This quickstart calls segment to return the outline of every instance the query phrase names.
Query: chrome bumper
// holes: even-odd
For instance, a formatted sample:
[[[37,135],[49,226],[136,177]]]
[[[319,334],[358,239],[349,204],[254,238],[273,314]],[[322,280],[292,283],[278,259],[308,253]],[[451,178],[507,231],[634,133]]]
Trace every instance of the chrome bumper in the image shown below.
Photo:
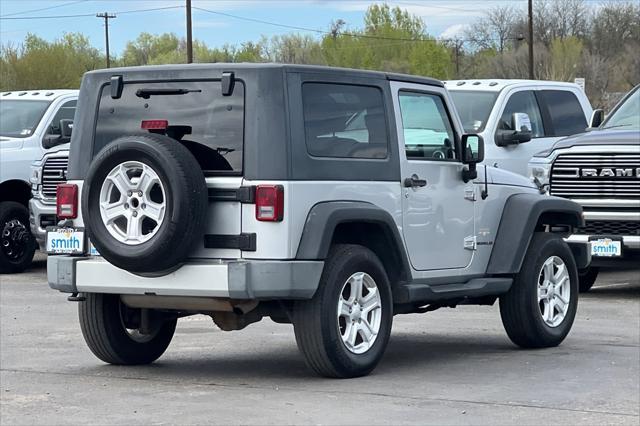
[[[56,207],[55,200],[48,202],[46,202],[38,198],[33,198],[29,201],[30,221],[30,225],[31,233],[39,244],[40,250],[44,251],[46,242],[46,231],[45,226],[54,226],[56,221]]]
[[[627,249],[640,249],[640,236],[614,236],[622,239],[623,247]],[[574,242],[585,243],[589,241],[590,235],[581,235],[583,234],[577,235],[575,234],[570,236],[567,240],[569,242]]]

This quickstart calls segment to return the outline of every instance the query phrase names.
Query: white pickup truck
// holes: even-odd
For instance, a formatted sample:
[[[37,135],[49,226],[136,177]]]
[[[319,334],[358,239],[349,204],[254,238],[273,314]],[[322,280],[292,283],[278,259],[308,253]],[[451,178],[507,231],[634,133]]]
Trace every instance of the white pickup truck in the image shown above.
[[[485,164],[528,176],[528,161],[538,152],[549,149],[554,143],[563,137],[583,132],[588,126],[593,110],[584,92],[577,84],[548,81],[490,79],[492,80],[457,80],[445,82],[461,118],[465,132],[482,135],[486,145]]]
[[[37,245],[35,240],[29,229],[30,223],[28,204],[31,197],[32,184],[40,178],[32,176],[31,166],[33,162],[62,149],[64,144],[69,143],[79,90],[31,90],[0,93],[0,273],[13,273],[22,271],[30,265]],[[59,176],[58,181],[50,180],[55,197],[55,184],[63,182],[65,176]]]

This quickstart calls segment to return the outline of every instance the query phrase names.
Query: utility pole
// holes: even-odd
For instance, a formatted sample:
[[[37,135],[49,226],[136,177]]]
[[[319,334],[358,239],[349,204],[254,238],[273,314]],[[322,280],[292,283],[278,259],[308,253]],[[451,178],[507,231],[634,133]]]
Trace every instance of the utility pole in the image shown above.
[[[106,57],[106,67],[110,69],[110,64],[109,41],[109,34],[108,30],[109,26],[109,19],[113,19],[116,18],[116,15],[105,12],[106,13],[100,13],[96,15],[96,17],[101,18],[103,18],[105,23],[105,35]]]
[[[533,0],[528,0],[528,18],[529,40],[529,47],[528,45],[529,51],[529,79],[534,80],[534,51],[533,22]]]
[[[187,47],[187,63],[193,63],[193,57],[192,34],[192,27],[191,0],[186,0],[186,13]]]

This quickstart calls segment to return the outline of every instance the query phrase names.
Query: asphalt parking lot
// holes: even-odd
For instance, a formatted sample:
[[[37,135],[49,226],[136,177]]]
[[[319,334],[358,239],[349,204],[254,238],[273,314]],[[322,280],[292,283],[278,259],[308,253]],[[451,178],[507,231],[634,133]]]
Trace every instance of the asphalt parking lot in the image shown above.
[[[118,367],[102,364],[87,349],[80,333],[75,303],[65,301],[65,296],[47,288],[44,257],[39,257],[32,270],[20,275],[0,276],[0,424],[75,424],[91,422],[101,424],[213,423],[222,424],[383,424],[396,423],[469,424],[593,424],[597,423],[640,424],[640,271],[634,270],[602,273],[592,292],[582,297],[573,330],[565,342],[557,348],[525,351],[512,346],[502,328],[497,307],[463,307],[419,315],[396,316],[389,348],[381,364],[370,377],[339,381],[313,377],[297,352],[292,327],[265,320],[242,331],[228,333],[219,331],[208,317],[198,316],[181,320],[170,348],[156,364],[143,367]]]

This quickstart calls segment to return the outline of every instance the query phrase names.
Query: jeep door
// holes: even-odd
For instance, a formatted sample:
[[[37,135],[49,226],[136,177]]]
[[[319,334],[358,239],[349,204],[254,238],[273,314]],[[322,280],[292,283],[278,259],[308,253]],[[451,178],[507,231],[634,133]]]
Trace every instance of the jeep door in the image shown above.
[[[461,179],[463,165],[459,159],[459,143],[461,131],[458,121],[452,113],[452,106],[444,88],[403,82],[391,82],[400,148],[400,157],[402,186],[403,233],[410,261],[415,270],[426,270],[464,268],[471,263],[473,252],[474,218],[474,187],[472,182],[466,183]]]

